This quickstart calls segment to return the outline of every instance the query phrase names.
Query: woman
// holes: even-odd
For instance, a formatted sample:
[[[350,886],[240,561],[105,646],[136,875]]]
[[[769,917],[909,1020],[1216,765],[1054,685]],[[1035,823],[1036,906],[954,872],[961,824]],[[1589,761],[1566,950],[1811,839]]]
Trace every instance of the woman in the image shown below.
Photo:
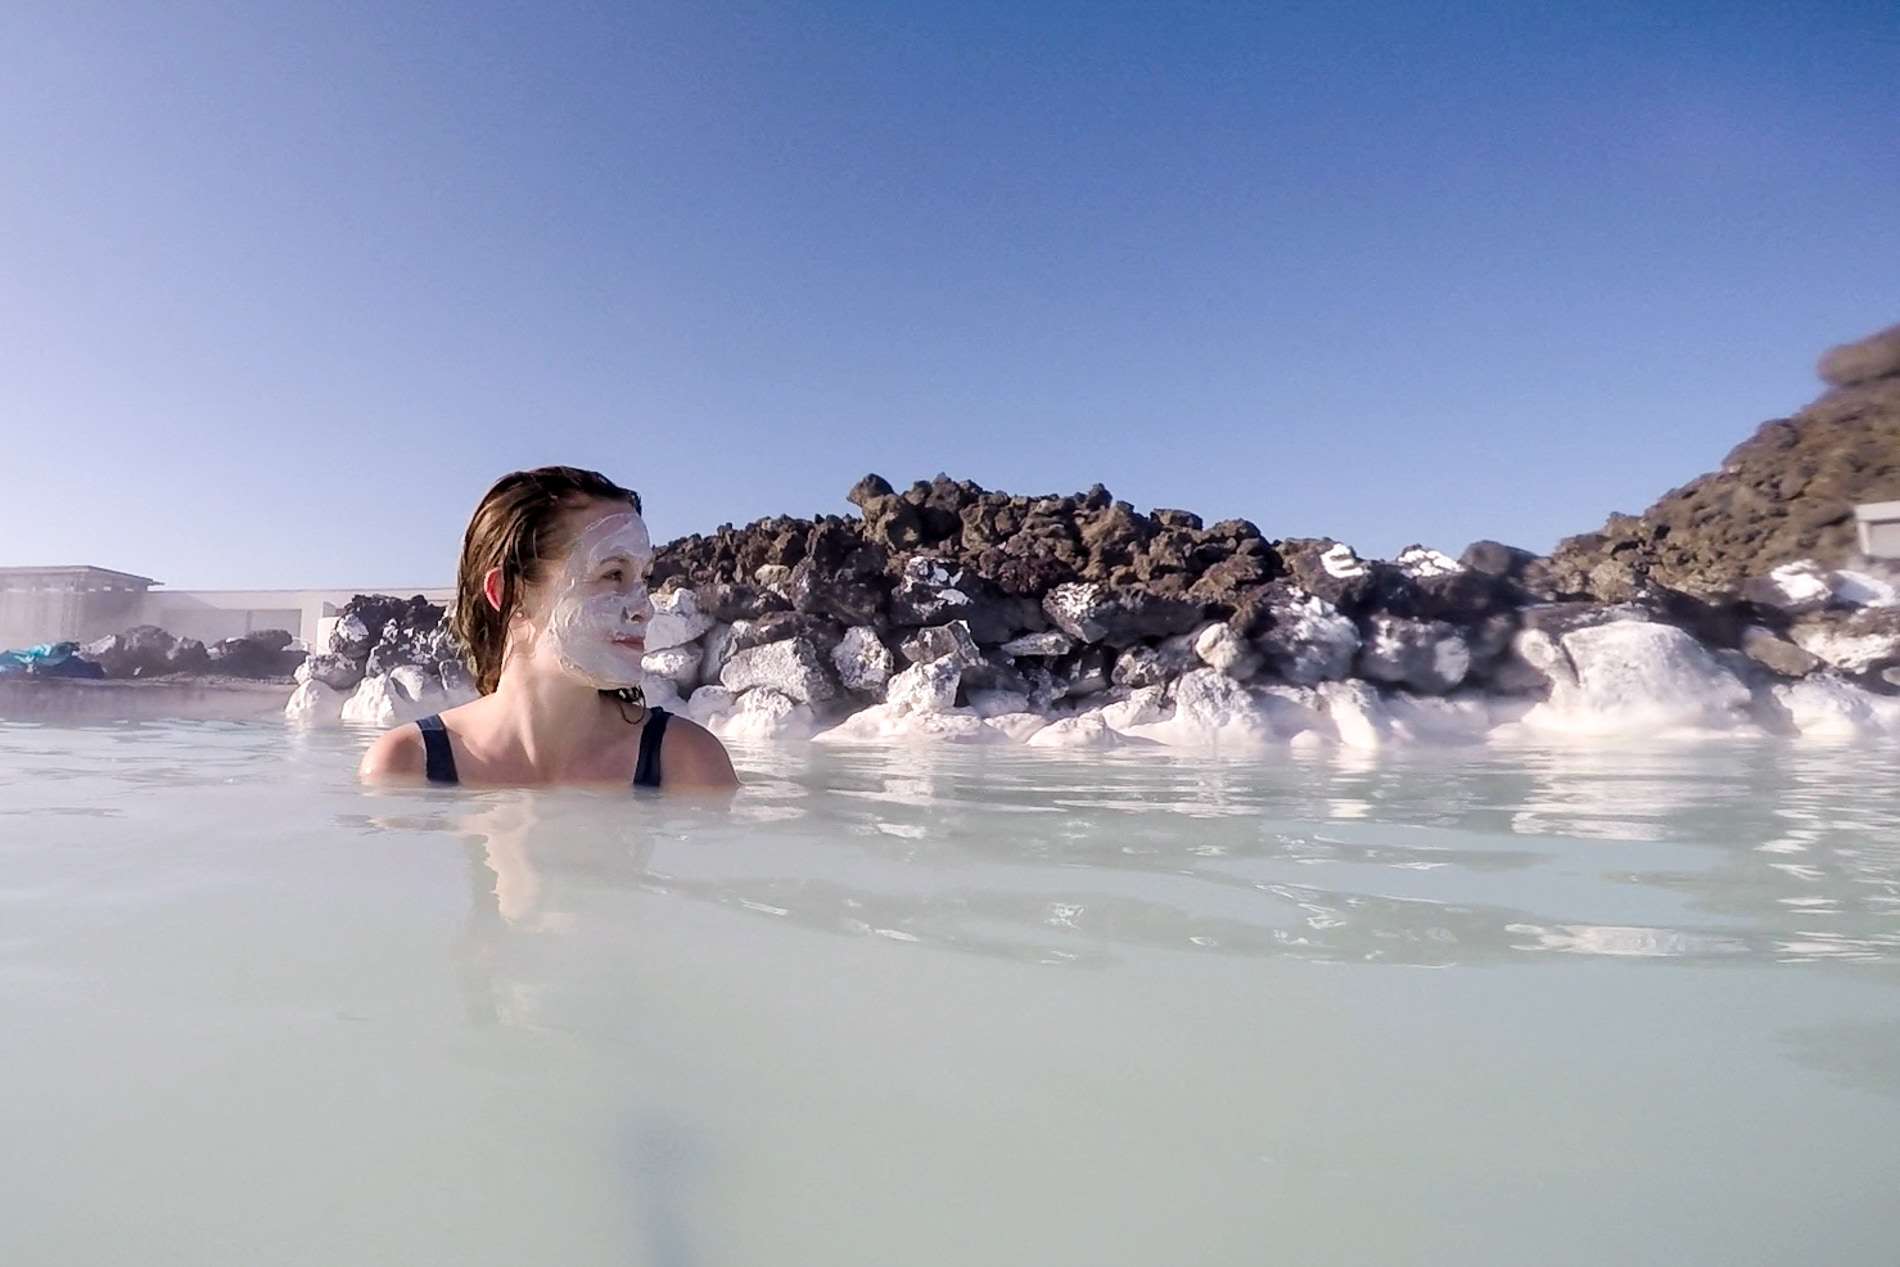
[[[464,535],[453,624],[469,654],[480,698],[380,736],[366,753],[359,771],[364,779],[493,785],[621,785],[716,789],[738,786],[730,761],[718,739],[688,719],[646,706],[639,692],[645,627],[653,611],[645,583],[653,558],[637,495],[594,472],[567,467],[547,467],[503,476],[482,499]]]

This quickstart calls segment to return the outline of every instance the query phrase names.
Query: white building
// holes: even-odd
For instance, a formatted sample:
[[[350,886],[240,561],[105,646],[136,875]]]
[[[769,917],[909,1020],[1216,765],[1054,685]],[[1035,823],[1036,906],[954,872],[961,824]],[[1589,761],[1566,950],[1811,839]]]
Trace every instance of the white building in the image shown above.
[[[211,642],[263,629],[283,629],[312,649],[325,647],[341,608],[357,594],[382,593],[407,598],[416,594],[447,607],[455,597],[453,587],[346,587],[331,589],[232,590],[168,590],[150,578],[89,566],[0,568],[0,650],[58,641],[86,641],[138,625],[156,625],[177,636]]]
[[[406,598],[417,595],[446,607],[452,603],[455,592],[452,587],[349,587],[329,590],[211,590],[177,591],[158,589],[147,592],[139,623],[156,625],[177,636],[195,638],[207,643],[261,629],[285,629],[310,649],[324,649],[344,605],[359,594],[382,593]]]
[[[1861,553],[1871,558],[1900,559],[1900,500],[1859,505],[1855,510]]]

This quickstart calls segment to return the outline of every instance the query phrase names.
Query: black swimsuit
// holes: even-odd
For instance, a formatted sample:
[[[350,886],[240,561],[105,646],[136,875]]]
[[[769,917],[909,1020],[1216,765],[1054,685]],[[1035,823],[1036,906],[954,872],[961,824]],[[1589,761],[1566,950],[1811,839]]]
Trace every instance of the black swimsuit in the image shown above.
[[[649,709],[640,739],[636,768],[632,782],[634,787],[659,787],[661,783],[661,745],[669,715],[664,709],[656,707]],[[432,715],[416,721],[425,743],[426,777],[430,783],[455,784],[459,782],[449,737],[439,715]]]

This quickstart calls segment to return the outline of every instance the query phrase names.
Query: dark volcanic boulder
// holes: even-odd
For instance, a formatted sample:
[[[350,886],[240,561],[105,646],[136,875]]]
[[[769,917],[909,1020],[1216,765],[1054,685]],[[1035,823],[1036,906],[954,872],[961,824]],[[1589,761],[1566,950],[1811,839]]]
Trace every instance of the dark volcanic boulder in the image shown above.
[[[1834,347],[1823,355],[1816,370],[1825,383],[1837,388],[1852,387],[1890,377],[1900,376],[1900,325],[1894,325],[1856,342]]]
[[[142,625],[85,644],[80,650],[81,657],[99,666],[105,678],[124,678],[153,676],[171,671],[170,656],[178,641],[168,632],[155,626]]]
[[[372,676],[388,673],[400,667],[417,666],[432,671],[441,659],[459,658],[460,650],[450,630],[440,622],[439,616],[434,624],[421,624],[392,619],[384,625],[381,637],[370,650],[365,663],[365,674]]]
[[[737,582],[710,582],[697,589],[701,610],[710,613],[718,622],[729,623],[740,620],[754,620],[772,612],[791,610],[790,600],[776,592],[751,583]]]
[[[967,668],[983,662],[983,654],[973,638],[968,625],[961,621],[920,629],[902,642],[900,651],[909,663],[926,663],[945,658],[955,659],[960,668]]]
[[[1799,678],[1813,671],[1821,665],[1820,659],[1791,642],[1760,626],[1754,626],[1745,631],[1741,640],[1740,651],[1751,661],[1782,677]]]
[[[1402,588],[1402,578],[1388,571],[1382,572],[1372,563],[1360,558],[1350,546],[1326,538],[1316,539],[1291,539],[1280,542],[1277,548],[1294,583],[1303,591],[1318,597],[1350,616],[1355,616],[1375,606],[1375,598],[1384,593],[1389,601],[1392,593]]]
[[[1484,539],[1470,543],[1457,559],[1462,566],[1474,572],[1501,579],[1523,583],[1534,583],[1547,561],[1533,552],[1488,539]]]
[[[992,649],[982,653],[977,663],[964,667],[961,672],[961,685],[968,690],[1008,691],[1029,695],[1034,692],[1035,684],[1009,657]]]
[[[880,477],[867,475],[852,491],[849,500],[860,508],[863,518],[863,533],[866,540],[893,552],[915,550],[925,543],[924,519],[917,506],[894,493]]]
[[[295,673],[299,680],[315,680],[337,691],[351,691],[360,683],[365,675],[365,664],[335,653],[312,654]]]
[[[797,612],[828,617],[847,625],[882,625],[887,594],[881,576],[825,570],[814,558],[807,557],[793,568],[786,591],[792,606]]]
[[[1105,690],[1109,686],[1112,663],[1111,653],[1105,647],[1095,646],[1081,649],[1053,662],[1049,671],[1051,678],[1051,692],[1054,698],[1074,698],[1085,697]]]
[[[200,674],[209,672],[210,660],[208,649],[202,641],[192,638],[180,638],[167,657],[165,672],[175,674]]]
[[[1207,565],[1188,588],[1187,596],[1214,614],[1224,616],[1232,615],[1250,591],[1282,574],[1283,568],[1280,558],[1262,545],[1260,549],[1230,554]]]
[[[919,555],[907,559],[889,600],[890,624],[901,628],[933,625],[953,620],[965,621],[978,643],[992,646],[1008,641],[1019,633],[1047,628],[1047,621],[1036,602],[1007,593],[978,574],[937,556]]]
[[[292,676],[305,659],[305,653],[289,649],[290,635],[284,630],[267,630],[215,642],[208,648],[209,668],[214,673],[247,678],[271,678]]]

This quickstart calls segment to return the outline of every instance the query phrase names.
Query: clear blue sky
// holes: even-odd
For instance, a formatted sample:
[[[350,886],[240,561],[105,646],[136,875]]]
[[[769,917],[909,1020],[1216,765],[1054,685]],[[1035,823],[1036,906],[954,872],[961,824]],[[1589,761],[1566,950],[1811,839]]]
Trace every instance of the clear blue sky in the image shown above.
[[[901,483],[943,470],[1017,492],[1072,491],[1099,480],[1131,502],[1253,518],[1270,535],[1334,534],[1375,552],[1494,536],[1543,549],[1712,466],[1755,425],[1816,395],[1815,355],[1900,317],[1900,5],[1869,3],[1316,4],[932,3],[88,3],[15,1],[0,20],[0,564],[93,562],[192,587],[446,583],[473,502],[502,471],[552,461],[594,466],[643,491],[656,538],[774,513],[845,512],[842,493],[868,469]]]

